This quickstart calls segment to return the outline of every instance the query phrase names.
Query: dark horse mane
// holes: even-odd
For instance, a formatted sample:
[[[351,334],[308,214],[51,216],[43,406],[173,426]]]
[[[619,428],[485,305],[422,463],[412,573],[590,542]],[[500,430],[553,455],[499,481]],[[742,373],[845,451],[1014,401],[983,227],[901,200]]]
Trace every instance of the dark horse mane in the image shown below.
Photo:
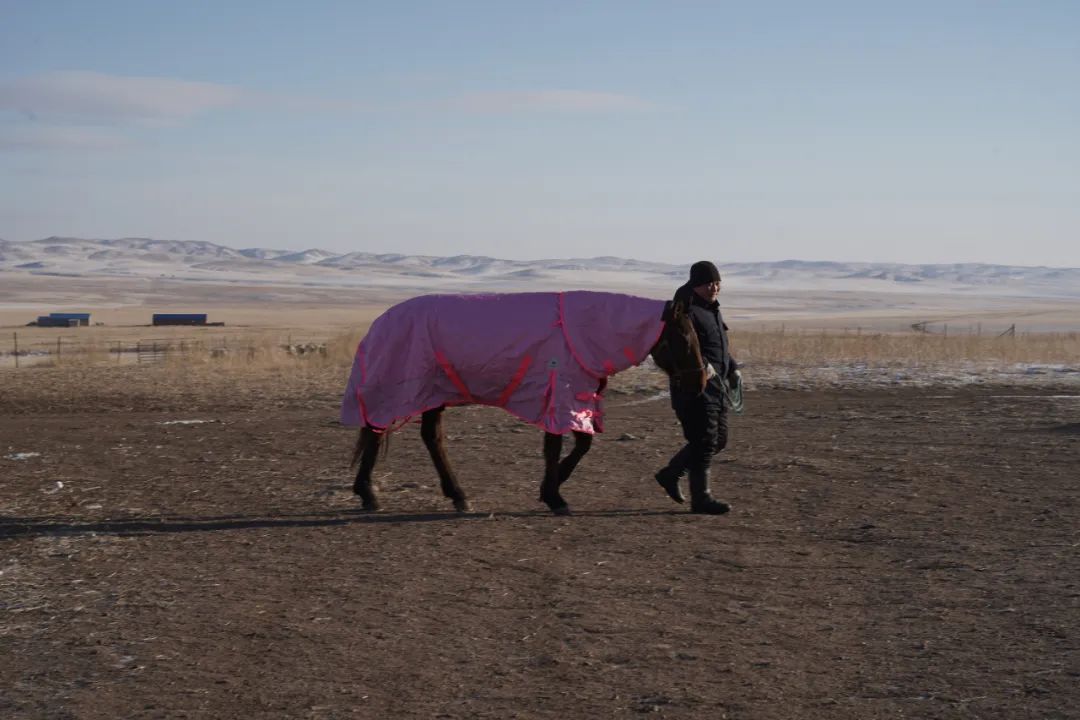
[[[650,352],[653,362],[670,377],[673,384],[677,387],[697,388],[698,392],[703,391],[707,382],[707,369],[701,354],[698,338],[688,314],[693,290],[687,286],[681,286],[672,300],[666,303],[662,317],[665,324],[659,340]]]
[[[705,365],[689,314],[692,290],[684,286],[677,291],[673,300],[666,303],[661,318],[664,324],[659,339],[648,352],[657,366],[669,376],[674,387],[704,389],[707,379]],[[564,436],[545,431],[543,447],[545,470],[540,489],[540,499],[557,515],[569,514],[569,508],[558,489],[569,477],[591,446],[593,435],[573,430],[575,441],[573,449],[560,459]],[[451,466],[446,451],[442,420],[445,405],[422,412],[421,436],[438,472],[443,493],[460,513],[471,508]],[[361,499],[364,509],[372,511],[379,509],[379,502],[371,483],[372,473],[379,458],[386,454],[391,433],[366,426],[361,429],[352,454],[350,467],[359,466],[353,486],[354,493]],[[596,392],[602,392],[608,379],[602,378]]]

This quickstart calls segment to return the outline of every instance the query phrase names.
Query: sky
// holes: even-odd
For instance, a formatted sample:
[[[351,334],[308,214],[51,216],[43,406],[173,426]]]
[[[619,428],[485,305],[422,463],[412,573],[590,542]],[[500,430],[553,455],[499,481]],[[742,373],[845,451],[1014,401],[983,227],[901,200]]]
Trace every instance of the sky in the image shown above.
[[[844,2],[598,1],[229,1],[0,0],[0,238],[17,242],[55,235],[95,238],[134,237],[207,241],[229,246],[444,255],[472,254],[514,259],[613,256],[679,263],[705,258],[724,263],[787,259],[927,263],[975,262],[1080,267],[1080,3],[1027,1]]]

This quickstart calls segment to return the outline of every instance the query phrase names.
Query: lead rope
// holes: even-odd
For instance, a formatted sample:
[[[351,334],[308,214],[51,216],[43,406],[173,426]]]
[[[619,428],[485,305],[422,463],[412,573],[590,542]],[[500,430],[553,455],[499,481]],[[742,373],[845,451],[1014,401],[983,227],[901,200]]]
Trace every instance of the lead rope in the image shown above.
[[[718,378],[723,394],[725,402],[732,411],[737,415],[741,415],[744,409],[743,392],[743,382],[741,373],[738,373],[734,384],[729,385],[726,378]]]

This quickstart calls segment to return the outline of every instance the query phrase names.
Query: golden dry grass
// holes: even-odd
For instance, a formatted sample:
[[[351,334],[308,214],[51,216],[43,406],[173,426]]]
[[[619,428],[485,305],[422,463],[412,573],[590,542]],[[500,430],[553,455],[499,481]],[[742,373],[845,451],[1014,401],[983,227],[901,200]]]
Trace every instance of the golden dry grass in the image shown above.
[[[118,364],[115,355],[102,357],[99,347],[87,353],[63,355],[58,363],[14,369],[10,364],[0,369],[0,394],[13,412],[32,408],[71,412],[111,409],[126,411],[168,410],[187,418],[235,407],[256,407],[271,412],[281,408],[335,407],[348,377],[353,356],[363,328],[325,338],[326,354],[288,355],[276,333],[258,332],[240,334],[228,353],[216,355],[196,345],[159,363],[136,365],[130,357]],[[1006,370],[1003,381],[1017,381],[1009,366],[1026,363],[1080,367],[1080,333],[1034,335],[1000,338],[969,336],[946,337],[920,334],[840,334],[770,331],[733,333],[734,353],[747,368],[751,389],[773,385],[810,388],[836,379],[814,377],[823,370],[841,372],[857,364],[876,369],[979,366]],[[612,397],[659,392],[667,387],[663,374],[647,363],[617,375],[608,388]]]
[[[775,329],[732,333],[733,353],[743,364],[819,367],[830,364],[858,363],[871,367],[920,366],[943,366],[967,363],[996,365],[1039,364],[1080,365],[1080,333],[1029,333],[1012,336],[944,335],[912,332],[899,334],[840,332]],[[138,340],[129,337],[121,342],[103,337],[65,338],[58,344],[54,341],[20,345],[21,350],[31,349],[42,354],[21,360],[23,367],[85,367],[134,364],[152,359],[147,349],[168,349],[160,361],[161,369],[182,374],[200,366],[229,374],[302,373],[318,368],[340,368],[346,372],[351,363],[356,347],[366,331],[367,325],[346,332],[330,329],[314,336],[311,331],[253,328],[233,333],[176,333],[163,339],[151,328],[155,341],[144,340],[142,353],[137,352]],[[310,351],[299,355],[288,348],[302,345]],[[12,370],[10,356],[5,366]],[[0,353],[11,349],[0,345]]]
[[[943,365],[968,362],[1014,364],[1021,363],[1080,364],[1080,333],[1035,333],[1001,337],[970,335],[949,336],[914,332],[897,334],[873,333],[848,333],[774,330],[761,332],[738,332],[732,334],[733,354],[743,361],[750,361],[757,365],[819,365],[831,363],[862,363],[870,366],[921,365]]]
[[[17,340],[21,368],[44,367],[69,367],[140,364],[159,361],[170,366],[212,365],[218,368],[240,368],[250,371],[263,367],[292,366],[301,363],[339,364],[347,366],[368,325],[344,332],[339,328],[311,329],[252,328],[223,332],[219,329],[171,328],[164,332],[159,328],[146,328],[141,336],[130,332],[125,334],[67,333],[49,338],[47,334],[21,332]],[[0,354],[4,361],[0,366],[14,368],[15,341],[13,335],[0,342]],[[296,347],[308,352],[297,353]]]

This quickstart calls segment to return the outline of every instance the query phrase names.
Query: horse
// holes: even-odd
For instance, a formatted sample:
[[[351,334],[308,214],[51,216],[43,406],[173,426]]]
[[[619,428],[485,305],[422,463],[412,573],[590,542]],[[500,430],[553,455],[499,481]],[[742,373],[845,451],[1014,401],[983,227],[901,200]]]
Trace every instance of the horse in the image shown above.
[[[381,505],[372,486],[372,475],[390,433],[420,414],[420,434],[434,464],[443,494],[459,513],[470,511],[470,504],[449,461],[442,421],[446,407],[474,404],[497,406],[543,430],[544,471],[538,498],[556,515],[571,514],[560,490],[591,447],[594,432],[603,432],[602,395],[609,377],[651,356],[676,386],[685,383],[704,388],[706,373],[684,298],[668,302],[617,293],[570,291],[566,292],[420,296],[395,305],[376,319],[358,347],[342,402],[341,424],[361,426],[350,467],[358,467],[353,488],[365,511],[377,511]],[[568,432],[574,435],[573,449],[562,458],[563,438]]]

